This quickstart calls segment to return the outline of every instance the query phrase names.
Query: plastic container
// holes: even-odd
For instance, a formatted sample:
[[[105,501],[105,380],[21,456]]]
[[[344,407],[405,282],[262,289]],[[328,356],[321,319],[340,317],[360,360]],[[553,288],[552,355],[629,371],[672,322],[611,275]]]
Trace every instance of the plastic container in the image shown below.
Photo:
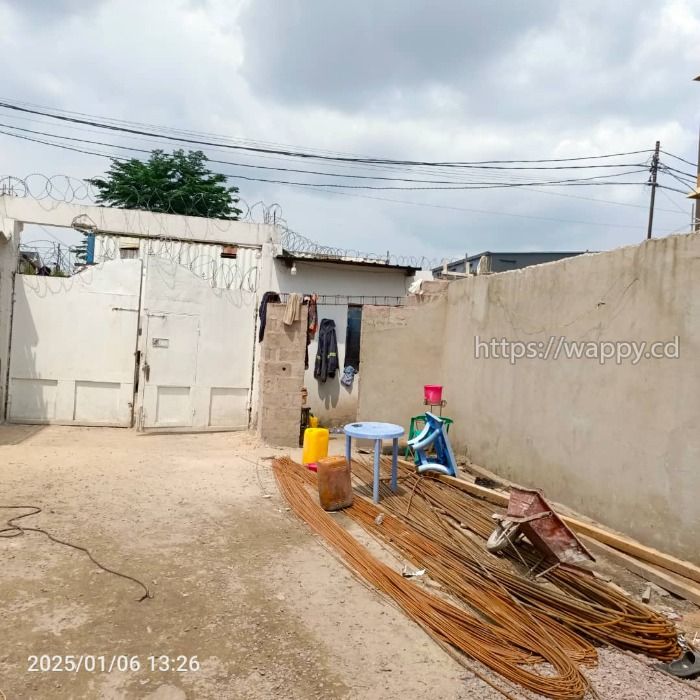
[[[439,405],[442,400],[442,391],[443,387],[440,385],[424,385],[424,398],[427,404],[434,405]]]
[[[308,464],[316,462],[328,456],[329,431],[325,428],[313,427],[309,427],[304,432],[302,455],[302,460],[303,464]]]
[[[345,457],[329,457],[319,461],[317,465],[317,480],[320,504],[325,511],[335,511],[351,506],[353,499],[350,467]]]

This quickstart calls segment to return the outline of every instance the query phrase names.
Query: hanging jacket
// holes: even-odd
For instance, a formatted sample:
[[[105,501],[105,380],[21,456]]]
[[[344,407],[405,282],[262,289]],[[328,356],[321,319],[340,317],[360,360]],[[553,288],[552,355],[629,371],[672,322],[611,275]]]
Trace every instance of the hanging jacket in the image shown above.
[[[314,371],[314,377],[321,382],[325,382],[328,377],[333,378],[338,368],[337,342],[336,337],[335,322],[331,319],[322,319],[319,327],[317,352]]]

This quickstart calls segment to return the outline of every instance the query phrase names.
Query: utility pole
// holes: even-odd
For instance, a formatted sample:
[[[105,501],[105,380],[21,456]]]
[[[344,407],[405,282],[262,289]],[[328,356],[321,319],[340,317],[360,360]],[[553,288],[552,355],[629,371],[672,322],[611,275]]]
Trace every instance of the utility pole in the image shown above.
[[[657,186],[657,177],[659,160],[660,142],[656,141],[654,153],[651,165],[649,183],[651,187],[651,192],[648,223],[647,240],[652,238],[653,221],[655,198],[655,194]]]
[[[693,205],[693,220],[691,230],[696,232],[700,230],[700,207],[698,207],[697,199],[695,199]],[[696,169],[696,192],[700,187],[700,131],[699,129],[698,144],[698,157]]]

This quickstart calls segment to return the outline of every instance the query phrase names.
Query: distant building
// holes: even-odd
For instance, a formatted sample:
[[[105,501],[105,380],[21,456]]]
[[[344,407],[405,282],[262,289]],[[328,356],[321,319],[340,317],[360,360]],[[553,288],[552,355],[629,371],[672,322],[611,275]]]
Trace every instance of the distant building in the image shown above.
[[[566,258],[577,256],[590,251],[556,252],[497,252],[485,251],[485,252],[450,262],[446,266],[448,272],[477,274],[478,273],[490,273],[502,272],[555,261]],[[440,277],[443,270],[443,265],[432,270],[434,276]]]

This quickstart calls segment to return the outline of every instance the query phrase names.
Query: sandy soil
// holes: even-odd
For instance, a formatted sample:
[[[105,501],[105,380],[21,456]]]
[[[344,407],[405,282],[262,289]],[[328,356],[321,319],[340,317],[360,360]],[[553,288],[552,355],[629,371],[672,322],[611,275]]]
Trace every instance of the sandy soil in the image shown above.
[[[87,428],[0,426],[0,505],[40,505],[44,512],[21,523],[48,529],[57,536],[85,546],[106,565],[142,579],[153,590],[153,599],[136,602],[142,591],[136,585],[97,569],[82,553],[54,544],[38,533],[0,541],[0,689],[8,699],[81,698],[175,700],[190,698],[402,698],[416,696],[435,698],[497,698],[501,696],[445,654],[397,609],[353,577],[287,509],[279,496],[266,458],[277,453],[244,434],[171,435],[140,436],[131,431]],[[590,673],[602,698],[683,698],[697,695],[616,651],[603,651],[600,668]],[[109,665],[113,656],[139,657],[140,670],[30,672],[28,658],[33,655],[95,655]],[[197,658],[197,671],[151,670],[149,657],[159,656]],[[1,510],[3,522],[11,513]]]
[[[194,698],[398,698],[414,693],[443,698],[493,697],[478,679],[462,680],[468,675],[398,611],[352,577],[286,509],[276,490],[268,460],[256,465],[256,458],[276,453],[258,446],[245,434],[174,435],[140,436],[130,431],[87,428],[0,426],[0,504],[36,504],[45,510],[23,524],[44,527],[60,537],[88,547],[104,564],[142,579],[153,589],[154,598],[138,603],[139,587],[99,570],[83,554],[50,542],[37,533],[0,541],[0,630],[0,688],[8,698],[141,698],[155,700]],[[27,672],[29,655],[105,655],[107,664],[113,655],[138,656],[142,667],[138,672]],[[148,656],[197,656],[201,666],[197,672],[150,671]]]

